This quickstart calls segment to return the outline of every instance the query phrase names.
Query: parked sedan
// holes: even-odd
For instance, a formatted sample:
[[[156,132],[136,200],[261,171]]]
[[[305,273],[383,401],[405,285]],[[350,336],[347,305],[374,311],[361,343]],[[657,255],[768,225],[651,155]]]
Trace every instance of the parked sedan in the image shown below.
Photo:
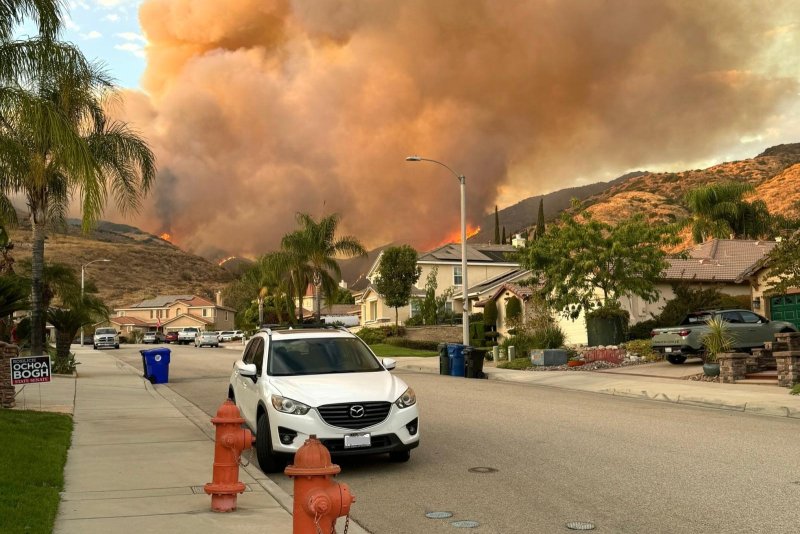
[[[165,337],[163,333],[154,331],[149,331],[144,334],[143,339],[143,343],[148,344],[156,344],[165,342]]]
[[[176,331],[171,331],[166,334],[165,338],[165,342],[169,344],[170,343],[174,343],[178,341],[178,332]]]
[[[210,346],[211,347],[219,347],[219,340],[217,332],[209,331],[201,331],[195,338],[194,342],[196,347]]]

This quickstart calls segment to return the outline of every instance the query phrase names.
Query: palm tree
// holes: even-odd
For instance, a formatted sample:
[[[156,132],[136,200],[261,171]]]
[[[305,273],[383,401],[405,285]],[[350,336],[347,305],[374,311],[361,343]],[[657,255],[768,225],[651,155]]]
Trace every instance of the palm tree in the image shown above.
[[[26,309],[28,305],[28,300],[30,293],[29,286],[24,279],[13,274],[0,275],[0,341],[8,341],[8,327],[13,323],[13,313],[17,311]]]
[[[254,291],[257,295],[258,311],[258,320],[260,325],[264,323],[264,304],[271,297],[274,304],[277,317],[279,322],[283,323],[283,300],[287,295],[290,282],[287,258],[286,254],[279,252],[272,252],[260,257],[254,266],[246,273],[243,279]]]
[[[314,310],[316,322],[320,321],[321,296],[323,292],[329,300],[336,289],[338,280],[341,279],[341,270],[335,258],[339,256],[351,257],[367,255],[366,248],[353,236],[336,237],[336,231],[341,217],[337,214],[333,214],[316,221],[309,214],[297,213],[297,220],[301,228],[283,237],[281,247],[292,255],[298,276],[295,282],[296,288],[302,277],[300,273],[305,270],[310,277],[314,292]],[[298,295],[302,304],[302,289]]]
[[[112,195],[121,213],[137,209],[142,198],[150,188],[155,178],[155,160],[152,152],[144,140],[124,123],[112,120],[105,113],[107,103],[117,95],[111,79],[96,65],[88,63],[88,68],[40,71],[35,79],[25,78],[0,89],[0,193],[5,195],[20,194],[26,198],[32,230],[32,354],[40,354],[43,349],[43,332],[42,271],[44,263],[44,241],[48,225],[63,223],[69,203],[76,194],[82,211],[84,231],[88,231],[101,215],[108,197]]]
[[[712,184],[696,188],[687,193],[685,200],[693,214],[691,222],[693,238],[696,243],[701,243],[709,237],[724,238],[732,236],[738,238],[759,238],[770,232],[772,224],[770,215],[765,203],[761,200],[747,201],[742,197],[756,189],[750,184],[737,182],[730,182],[721,184]]]
[[[100,299],[92,295],[86,294],[71,300],[66,308],[48,308],[46,317],[56,330],[56,356],[53,369],[59,372],[72,372],[69,356],[70,346],[78,331],[84,326],[108,317],[109,310]]]

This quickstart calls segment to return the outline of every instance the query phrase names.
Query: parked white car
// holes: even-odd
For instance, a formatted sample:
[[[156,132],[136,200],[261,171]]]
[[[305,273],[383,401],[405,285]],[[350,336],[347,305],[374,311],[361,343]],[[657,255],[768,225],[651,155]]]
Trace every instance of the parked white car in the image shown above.
[[[209,331],[203,331],[198,334],[194,339],[194,343],[196,347],[210,346],[211,347],[219,347],[219,341],[217,332]]]
[[[315,434],[334,456],[389,453],[391,460],[402,462],[409,460],[411,450],[419,445],[419,416],[414,391],[402,380],[388,372],[396,366],[395,360],[377,358],[363,341],[348,331],[332,327],[310,329],[263,329],[249,340],[241,359],[235,362],[229,384],[229,398],[234,400],[247,424],[256,436],[256,455],[263,472],[278,472],[310,435]]]

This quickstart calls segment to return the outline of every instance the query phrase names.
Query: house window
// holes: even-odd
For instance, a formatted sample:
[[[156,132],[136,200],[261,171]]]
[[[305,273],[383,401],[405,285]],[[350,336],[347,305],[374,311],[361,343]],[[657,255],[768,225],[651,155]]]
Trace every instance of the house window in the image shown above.
[[[412,299],[410,305],[410,316],[413,317],[419,315],[420,311],[420,305],[419,300],[415,299]]]
[[[150,319],[153,319],[155,316],[155,312],[154,310],[150,310]]]
[[[445,312],[450,313],[454,312],[453,311],[453,303],[452,301],[449,301],[445,302]]]
[[[460,266],[456,266],[455,268],[454,266],[453,277],[453,285],[458,286],[462,285],[463,281],[462,272],[462,267]]]
[[[165,311],[165,317],[168,318],[169,318],[170,310],[168,309],[166,310]]]
[[[159,309],[158,311],[157,309],[157,316],[159,319],[163,317],[162,316],[163,310]]]
[[[377,301],[374,301],[370,302],[370,316],[367,318],[373,321],[377,319]]]
[[[205,317],[207,317],[208,311],[206,308],[203,308],[202,312],[202,316]]]
[[[226,311],[225,314],[225,320],[227,321],[229,318],[228,313],[230,312]]]

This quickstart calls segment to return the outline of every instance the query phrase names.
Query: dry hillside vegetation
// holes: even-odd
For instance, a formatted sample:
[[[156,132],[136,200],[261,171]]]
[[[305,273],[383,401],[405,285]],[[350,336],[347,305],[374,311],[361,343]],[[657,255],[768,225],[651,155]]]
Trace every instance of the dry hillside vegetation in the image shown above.
[[[792,218],[800,217],[800,163],[790,167],[774,177],[766,181],[758,186],[754,198],[758,198],[764,200],[768,207],[770,213],[779,214]]]
[[[590,206],[587,210],[597,219],[611,224],[638,214],[643,214],[651,221],[663,223],[671,223],[689,216],[688,210],[669,201],[660,195],[647,192],[633,191],[624,191],[608,199],[604,202]]]
[[[110,259],[109,263],[97,262],[86,268],[86,280],[95,283],[99,295],[111,308],[135,303],[141,300],[165,294],[195,294],[213,299],[216,291],[221,289],[233,278],[230,273],[201,257],[188,254],[170,243],[130,227],[125,231],[96,231],[87,236],[71,227],[68,234],[51,233],[45,243],[45,257],[47,262],[58,262],[72,266],[80,277],[81,265],[96,259]],[[31,257],[31,232],[25,228],[18,228],[10,231],[15,247],[13,255],[17,261]]]

